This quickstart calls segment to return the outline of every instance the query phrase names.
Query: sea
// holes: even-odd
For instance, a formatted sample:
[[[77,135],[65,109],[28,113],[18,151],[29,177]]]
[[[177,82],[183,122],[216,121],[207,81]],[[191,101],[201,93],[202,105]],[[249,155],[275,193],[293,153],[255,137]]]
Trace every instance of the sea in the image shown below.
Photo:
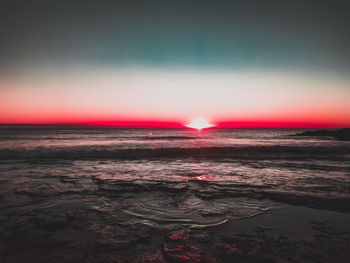
[[[350,142],[336,140],[329,137],[294,136],[306,130],[300,129],[209,129],[200,131],[189,129],[69,128],[0,128],[0,262],[350,262],[350,146]]]

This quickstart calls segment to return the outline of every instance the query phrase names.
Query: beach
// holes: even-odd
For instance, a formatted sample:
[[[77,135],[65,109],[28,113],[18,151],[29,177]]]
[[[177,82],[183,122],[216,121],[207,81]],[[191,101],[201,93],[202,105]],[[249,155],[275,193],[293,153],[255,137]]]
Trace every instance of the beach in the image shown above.
[[[299,137],[292,136],[305,130],[291,129],[214,129],[198,131],[186,129],[44,129],[4,129],[0,130],[0,262],[281,262],[349,262],[350,223],[350,142],[337,140],[327,137]]]

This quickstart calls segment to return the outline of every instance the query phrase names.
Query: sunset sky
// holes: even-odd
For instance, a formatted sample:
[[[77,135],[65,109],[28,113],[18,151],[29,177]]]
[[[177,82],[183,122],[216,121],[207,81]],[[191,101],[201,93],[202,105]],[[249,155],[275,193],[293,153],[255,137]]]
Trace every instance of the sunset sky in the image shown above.
[[[182,0],[170,1],[61,1],[55,0],[29,1],[9,0],[0,2],[0,123],[77,123],[138,126],[144,124],[168,127],[187,124],[197,117],[203,117],[220,127],[350,127],[350,26],[350,1],[205,1]]]

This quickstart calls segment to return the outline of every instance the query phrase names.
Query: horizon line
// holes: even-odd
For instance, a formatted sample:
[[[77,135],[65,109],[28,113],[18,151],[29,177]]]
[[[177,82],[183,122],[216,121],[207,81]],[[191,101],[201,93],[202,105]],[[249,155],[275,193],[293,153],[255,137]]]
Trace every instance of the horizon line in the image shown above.
[[[115,121],[113,122],[88,122],[84,123],[76,122],[44,123],[0,123],[0,128],[117,128],[162,129],[192,129],[179,122],[153,121]],[[246,122],[238,121],[228,121],[224,122],[218,122],[214,127],[206,128],[207,129],[238,129],[242,128],[249,129],[269,129],[273,128],[278,129],[331,129],[350,128],[350,125],[333,124],[321,123],[291,122],[245,121]]]

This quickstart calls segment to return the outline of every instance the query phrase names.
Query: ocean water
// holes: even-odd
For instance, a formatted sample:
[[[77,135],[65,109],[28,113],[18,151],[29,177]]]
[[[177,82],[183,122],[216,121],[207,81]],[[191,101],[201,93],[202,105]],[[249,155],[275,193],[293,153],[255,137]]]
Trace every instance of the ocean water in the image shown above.
[[[243,230],[245,224],[261,218],[267,218],[281,207],[293,207],[307,209],[308,220],[316,223],[312,227],[313,231],[330,220],[317,221],[317,216],[312,218],[311,214],[330,213],[327,218],[338,217],[343,219],[343,234],[349,216],[350,208],[350,142],[339,141],[325,137],[296,137],[292,135],[305,130],[287,129],[212,129],[200,131],[185,129],[0,129],[0,254],[5,262],[21,262],[24,258],[30,262],[139,262],[170,262],[183,259],[187,262],[204,262],[199,233],[208,235],[205,248],[213,237],[216,243],[225,242],[221,237],[239,225]],[[208,257],[231,261],[226,257],[234,255],[237,247],[228,247],[214,247]],[[198,248],[170,243],[191,237]],[[137,246],[141,258],[130,259]],[[335,249],[346,247],[347,239]],[[269,221],[263,221],[263,225],[269,225]],[[23,256],[16,253],[19,248]],[[95,253],[90,253],[93,246]]]

